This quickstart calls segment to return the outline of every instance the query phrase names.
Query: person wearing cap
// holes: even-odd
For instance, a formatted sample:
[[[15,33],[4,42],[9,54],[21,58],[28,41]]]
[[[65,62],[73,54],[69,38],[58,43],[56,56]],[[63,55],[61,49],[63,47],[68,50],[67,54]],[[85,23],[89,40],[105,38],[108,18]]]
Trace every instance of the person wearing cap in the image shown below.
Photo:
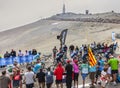
[[[11,82],[10,78],[6,76],[6,71],[2,71],[2,76],[0,76],[0,88],[10,88],[10,84]]]
[[[110,56],[110,60],[108,62],[109,66],[110,64],[112,76],[113,77],[112,80],[114,85],[116,85],[116,81],[117,77],[116,79],[118,73],[119,63],[118,59],[117,59],[112,55],[110,54],[109,58]]]
[[[78,83],[79,71],[78,60],[76,59],[74,59],[73,64],[74,77],[74,88],[77,84],[77,88],[78,88]]]
[[[63,77],[64,69],[62,66],[61,62],[59,62],[57,67],[56,68],[54,72],[54,74],[56,77],[56,84],[57,88],[59,88],[59,83],[61,86],[61,88],[63,88],[62,77]]]
[[[72,86],[72,76],[73,70],[72,72],[73,68],[73,66],[69,63],[72,61],[68,60],[67,59],[67,64],[65,68],[66,74],[66,84],[67,88],[71,88]]]

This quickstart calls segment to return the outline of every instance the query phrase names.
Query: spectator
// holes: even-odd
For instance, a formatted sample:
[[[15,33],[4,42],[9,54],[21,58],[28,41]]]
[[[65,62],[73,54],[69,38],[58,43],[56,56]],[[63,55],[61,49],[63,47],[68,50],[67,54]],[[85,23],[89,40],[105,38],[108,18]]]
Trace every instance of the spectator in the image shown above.
[[[54,46],[53,51],[53,59],[55,60],[56,59],[56,55],[58,51],[56,47],[57,46]]]
[[[113,79],[111,80],[113,80],[113,84],[116,85],[116,81],[117,77],[116,79],[118,72],[119,63],[118,59],[114,58],[111,54],[110,57],[110,61],[109,59],[108,63],[111,67],[112,72],[111,70]]]
[[[37,50],[35,49],[32,50],[32,55],[37,55]]]
[[[73,70],[72,72],[73,68],[73,66],[69,63],[72,61],[69,60],[68,59],[67,64],[65,68],[66,72],[66,84],[67,88],[71,88],[72,86],[72,76]]]
[[[31,54],[32,56],[32,51],[31,50],[28,51],[30,56]]]
[[[41,71],[37,73],[36,78],[38,79],[39,87],[41,88],[45,88],[45,74],[42,69],[39,70]]]
[[[22,76],[20,74],[20,70],[13,70],[13,88],[20,88],[18,87],[22,88],[21,84]]]
[[[35,80],[34,71],[33,73],[31,67],[26,68],[29,70],[25,73],[25,79],[24,80],[26,84],[26,88],[33,88],[34,86],[34,78]]]
[[[15,61],[13,65],[13,69],[11,70],[16,71],[20,71],[21,70],[19,66],[17,61]]]
[[[89,66],[89,73],[91,74],[89,74],[91,82],[91,87],[90,88],[96,87],[94,86],[95,76],[96,70],[96,66]]]
[[[101,83],[101,88],[105,88],[108,81],[107,68],[105,66],[103,70],[101,73],[100,81]]]
[[[29,53],[26,49],[25,52],[25,56],[29,56]]]
[[[10,55],[13,57],[16,57],[16,50],[15,52],[12,48]]]
[[[78,55],[79,50],[78,46],[76,46],[75,50]]]
[[[85,62],[87,61],[83,61],[83,63],[81,65],[81,74],[83,81],[83,88],[85,88],[85,79],[87,76],[89,72],[89,67],[88,63]]]
[[[41,66],[40,59],[37,59],[36,65],[35,63],[33,70],[35,74],[36,73],[37,75],[38,71],[42,68]]]
[[[10,56],[10,55],[7,50],[5,54],[4,53],[4,58],[9,58]]]
[[[79,71],[78,60],[75,59],[73,63],[74,75],[74,88],[77,84],[77,88],[78,88],[78,83]]]
[[[75,47],[73,46],[75,45],[71,45],[69,46],[70,54],[70,56],[73,52]]]
[[[19,63],[15,61],[14,64],[12,71],[13,69],[13,83],[14,87],[19,87],[20,85],[20,88],[22,88],[22,77],[20,73],[21,70],[18,64]]]
[[[10,82],[11,84],[10,78],[6,76],[6,71],[2,71],[2,76],[0,76],[0,88],[10,88]]]
[[[57,67],[54,72],[54,74],[56,77],[56,84],[57,88],[59,88],[59,83],[61,86],[61,88],[63,88],[62,78],[64,71],[64,70],[61,63],[59,62]]]
[[[110,48],[110,52],[113,56],[114,52],[114,47],[113,49],[114,44],[112,44],[108,47]]]
[[[96,79],[95,83],[97,84],[98,77],[102,76],[101,75],[101,73],[104,67],[104,61],[101,56],[98,57],[99,61],[98,59],[98,64],[96,74]]]
[[[111,68],[109,64],[106,64],[107,68],[108,67],[107,71],[108,79],[110,80],[108,80],[110,83],[112,78],[111,75],[112,77],[111,72]]]
[[[47,88],[51,88],[53,83],[53,73],[50,69],[49,67],[46,73],[46,84]]]
[[[23,56],[23,54],[21,50],[19,50],[18,55],[18,56],[22,57],[20,56]]]

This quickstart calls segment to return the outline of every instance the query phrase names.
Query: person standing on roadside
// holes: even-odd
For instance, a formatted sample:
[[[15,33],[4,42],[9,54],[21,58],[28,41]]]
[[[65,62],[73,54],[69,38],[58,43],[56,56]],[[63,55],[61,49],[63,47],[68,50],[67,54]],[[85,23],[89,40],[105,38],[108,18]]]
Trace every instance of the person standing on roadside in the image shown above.
[[[111,70],[112,74],[112,78],[113,76],[112,80],[114,85],[118,84],[116,82],[117,77],[116,79],[118,73],[119,63],[118,59],[117,59],[112,55],[110,54],[109,58],[110,56],[110,60],[108,60],[108,64],[110,65],[112,72]]]
[[[34,81],[35,77],[34,73],[31,68],[30,65],[27,69],[29,70],[25,73],[25,76],[24,80],[26,84],[26,88],[33,88],[34,86]]]
[[[0,76],[0,88],[11,88],[10,85],[11,81],[9,77],[6,76],[6,71],[2,71],[2,76]]]
[[[53,73],[50,69],[50,66],[47,70],[46,75],[46,84],[47,88],[51,88],[53,83],[53,79],[54,81],[53,77]]]
[[[83,64],[82,62],[80,69],[81,67],[81,74],[83,81],[83,88],[85,88],[85,79],[88,75],[89,73],[89,67],[88,62],[87,64],[85,60],[84,59]]]
[[[89,76],[91,81],[91,85],[90,88],[94,88],[95,87],[94,82],[95,84],[95,76],[96,70],[96,66],[89,66]]]
[[[40,69],[40,72],[37,73],[36,78],[38,79],[39,87],[40,88],[45,88],[45,72],[44,74],[43,69]]]
[[[65,68],[66,74],[66,86],[67,88],[71,88],[72,86],[72,76],[73,70],[72,72],[73,68],[73,66],[69,63],[72,61],[68,60],[67,59],[67,64]]]
[[[96,79],[95,83],[97,84],[97,81],[100,76],[101,76],[101,72],[103,71],[105,61],[103,60],[101,56],[99,56],[98,59],[97,69],[96,74]]]
[[[74,75],[74,88],[77,84],[77,88],[78,88],[78,83],[79,71],[78,60],[75,59],[73,62]]]
[[[61,87],[62,88],[63,88],[62,77],[63,77],[64,69],[62,66],[61,62],[59,62],[57,67],[54,72],[54,74],[56,77],[56,84],[57,88],[59,88],[59,83]]]
[[[56,59],[56,55],[58,51],[56,47],[57,46],[54,46],[53,51],[53,59],[55,60]]]

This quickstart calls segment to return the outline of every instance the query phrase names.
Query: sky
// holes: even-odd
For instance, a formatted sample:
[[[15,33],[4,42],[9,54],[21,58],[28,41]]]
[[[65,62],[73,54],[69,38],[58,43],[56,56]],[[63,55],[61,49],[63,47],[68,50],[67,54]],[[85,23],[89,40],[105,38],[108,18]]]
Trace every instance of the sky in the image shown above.
[[[64,2],[66,6],[66,11],[69,12],[80,13],[84,13],[86,9],[90,11],[90,13],[108,12],[114,10],[116,12],[120,12],[120,0],[0,0],[0,30],[4,30],[13,28],[24,25],[30,23],[34,22],[42,18],[50,17],[51,16],[62,12],[62,7]]]

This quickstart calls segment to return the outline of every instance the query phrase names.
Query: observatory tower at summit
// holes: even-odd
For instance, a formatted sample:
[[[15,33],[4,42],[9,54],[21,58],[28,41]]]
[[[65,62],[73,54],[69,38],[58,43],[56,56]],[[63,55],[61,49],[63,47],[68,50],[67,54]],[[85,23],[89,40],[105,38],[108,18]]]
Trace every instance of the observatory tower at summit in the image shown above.
[[[63,8],[62,13],[65,14],[66,13],[66,9],[65,4],[63,4]]]

